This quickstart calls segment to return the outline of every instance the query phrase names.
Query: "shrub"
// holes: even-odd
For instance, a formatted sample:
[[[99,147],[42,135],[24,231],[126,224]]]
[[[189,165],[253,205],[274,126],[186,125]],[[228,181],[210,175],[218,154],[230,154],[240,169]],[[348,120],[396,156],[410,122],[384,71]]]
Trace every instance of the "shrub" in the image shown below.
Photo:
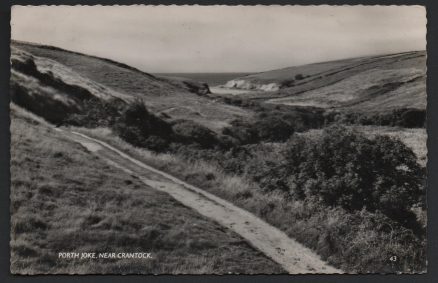
[[[295,80],[301,80],[305,78],[302,74],[299,74],[295,75]]]
[[[71,115],[64,119],[63,123],[76,126],[82,126],[91,128],[98,127],[108,127],[113,125],[121,114],[121,112],[126,105],[122,100],[114,99],[108,101],[95,98],[84,100],[81,104],[81,109],[80,113],[75,113]]]
[[[249,122],[236,120],[231,123],[232,126],[224,129],[222,134],[230,136],[237,140],[242,144],[254,144],[263,141],[275,142],[288,140],[287,139],[293,134],[294,130],[292,119],[288,121],[279,115],[273,115],[273,113],[267,112],[261,112],[254,122]]]
[[[281,167],[283,158],[277,146],[266,144],[250,146],[247,150],[250,155],[246,157],[246,159],[242,161],[243,172],[246,177],[260,185],[265,191],[288,191],[287,182],[287,178],[283,177]]]
[[[227,135],[230,136],[236,140],[241,144],[249,144],[256,143],[259,141],[258,134],[256,130],[253,126],[253,125],[248,122],[243,121],[239,120],[233,120],[235,121],[231,122],[231,127],[224,128],[222,132],[223,135]]]
[[[283,88],[292,87],[295,85],[295,80],[293,79],[287,79],[289,80],[285,80],[281,83],[281,87]]]
[[[253,124],[259,140],[268,141],[284,141],[288,138],[294,133],[294,129],[290,122],[288,122],[280,117],[275,116],[271,116],[265,118],[259,119]]]
[[[197,143],[205,148],[211,148],[218,144],[218,140],[215,133],[209,129],[192,121],[184,120],[183,121],[179,121],[174,124],[172,128],[175,134],[179,136],[179,140],[180,140],[186,143]]]
[[[80,110],[74,105],[67,105],[61,101],[48,97],[38,89],[33,89],[27,85],[19,83],[11,79],[10,85],[10,89],[11,101],[24,108],[42,117],[46,120],[50,122],[58,125],[63,123],[66,118],[73,113],[77,113]]]
[[[113,130],[124,140],[136,146],[145,147],[157,151],[166,151],[173,134],[170,124],[150,113],[147,109],[143,101],[137,99],[134,103],[127,105],[113,125]]]
[[[409,128],[418,128],[425,127],[426,125],[426,112],[425,110],[413,109],[406,109],[400,116],[398,123],[399,126]]]
[[[421,168],[417,165],[415,154],[399,140],[385,136],[380,136],[371,140],[356,132],[342,127],[330,127],[324,131],[321,137],[314,139],[295,136],[289,141],[284,151],[285,161],[284,165],[281,169],[283,178],[288,178],[289,189],[291,194],[300,199],[313,197],[330,206],[340,206],[350,211],[358,210],[365,208],[370,211],[380,210],[389,217],[407,226],[411,227],[416,224],[415,217],[411,210],[412,206],[419,202],[423,193]]]

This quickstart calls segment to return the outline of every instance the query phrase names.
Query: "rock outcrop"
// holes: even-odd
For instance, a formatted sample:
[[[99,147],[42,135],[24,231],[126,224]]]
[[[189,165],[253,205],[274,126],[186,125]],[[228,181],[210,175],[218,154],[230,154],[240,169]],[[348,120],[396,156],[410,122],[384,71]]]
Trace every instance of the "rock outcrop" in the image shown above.
[[[265,83],[265,84],[243,79],[235,79],[227,82],[223,87],[226,88],[233,88],[247,90],[251,90],[272,91],[277,91],[281,88],[280,84],[272,82],[273,83]]]

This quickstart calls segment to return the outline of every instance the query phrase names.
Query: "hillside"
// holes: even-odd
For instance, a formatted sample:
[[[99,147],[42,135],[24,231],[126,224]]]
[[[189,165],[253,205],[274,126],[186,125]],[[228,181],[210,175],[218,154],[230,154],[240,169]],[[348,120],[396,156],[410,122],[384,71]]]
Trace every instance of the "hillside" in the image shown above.
[[[119,103],[129,103],[139,98],[144,100],[148,108],[154,113],[165,113],[166,119],[186,119],[193,120],[214,130],[218,130],[227,125],[229,121],[242,116],[251,116],[250,112],[218,102],[207,96],[209,90],[207,85],[190,80],[180,79],[159,78],[126,65],[106,59],[90,56],[53,47],[20,42],[12,42],[11,49],[12,74],[11,79],[12,100],[21,105],[40,115],[49,112],[57,117],[74,113],[81,113],[83,101],[91,99],[106,100],[115,100]]]
[[[310,106],[330,109],[339,108],[357,111],[366,111],[387,110],[407,107],[421,109],[426,109],[426,51],[415,51],[403,53],[387,55],[356,58],[298,66],[254,74],[229,81],[223,88],[232,88],[254,90],[260,90],[256,93],[252,93],[244,96],[251,98],[265,99],[270,103],[298,106]]]
[[[82,274],[97,273],[115,274],[128,273],[141,274],[188,273],[192,274],[213,273],[219,274],[234,273],[278,273],[285,272],[277,264],[249,245],[239,235],[178,202],[167,194],[146,186],[140,179],[106,163],[104,159],[94,155],[84,147],[64,136],[43,120],[11,103],[11,272],[20,274],[69,273]],[[152,259],[101,259],[97,260],[83,259],[58,259],[58,252],[148,252],[152,253]]]

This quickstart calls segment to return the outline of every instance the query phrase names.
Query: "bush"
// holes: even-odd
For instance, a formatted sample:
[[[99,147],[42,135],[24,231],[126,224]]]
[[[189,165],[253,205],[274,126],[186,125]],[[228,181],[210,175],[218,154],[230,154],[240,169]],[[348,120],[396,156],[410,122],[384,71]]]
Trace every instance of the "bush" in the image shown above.
[[[259,140],[258,134],[256,130],[251,123],[239,120],[233,120],[235,121],[231,122],[231,127],[224,128],[222,132],[223,135],[227,135],[235,139],[236,140],[241,144],[248,144],[257,143]]]
[[[295,80],[301,80],[305,78],[302,74],[299,74],[295,75]]]
[[[416,226],[415,216],[410,209],[419,202],[423,193],[421,168],[417,165],[415,154],[399,140],[384,136],[380,136],[371,140],[356,132],[342,127],[330,127],[324,131],[321,137],[314,139],[295,136],[288,142],[284,151],[285,161],[282,171],[282,178],[288,178],[288,184],[291,195],[299,199],[313,197],[330,206],[340,206],[350,211],[359,210],[365,208],[370,211],[381,211],[389,217],[409,227]]]
[[[274,112],[261,112],[254,122],[249,122],[236,120],[231,123],[232,126],[224,129],[222,134],[230,136],[239,141],[241,145],[248,144],[254,144],[261,141],[276,142],[287,140],[294,132],[293,119],[287,120],[280,115],[275,115]]]
[[[425,110],[413,109],[405,109],[400,116],[398,123],[399,126],[409,128],[417,128],[426,127],[426,112]]]
[[[124,140],[136,146],[148,148],[157,151],[165,151],[168,147],[173,135],[172,129],[170,124],[150,113],[143,102],[144,101],[139,100],[125,107],[120,116],[115,122],[112,129]]]
[[[287,79],[289,80],[284,80],[281,84],[281,88],[293,87],[295,84],[295,80],[293,79]]]
[[[218,145],[218,140],[215,133],[209,129],[192,121],[184,120],[183,121],[179,121],[174,124],[172,128],[175,134],[178,135],[180,141],[187,143],[198,143],[201,147],[206,148],[211,148]]]
[[[284,141],[290,137],[294,132],[294,128],[291,123],[285,120],[281,117],[273,116],[259,119],[254,124],[255,131],[257,132],[258,138],[259,140],[276,142],[279,141]]]
[[[282,174],[282,157],[278,146],[266,144],[261,144],[252,146],[246,150],[251,154],[244,160],[242,160],[243,172],[246,177],[260,185],[265,191],[288,191],[287,180]]]
[[[91,128],[98,127],[109,127],[113,125],[121,114],[121,112],[126,105],[122,100],[116,99],[112,99],[108,101],[95,98],[84,100],[81,104],[81,109],[80,113],[75,113],[69,116],[63,120],[63,123],[76,126],[82,126]]]
[[[27,85],[19,83],[11,79],[10,85],[10,89],[11,101],[37,115],[42,117],[46,120],[54,124],[58,125],[62,124],[64,120],[74,113],[78,113],[80,111],[76,105],[67,105],[61,101],[47,97],[38,89],[32,89]]]

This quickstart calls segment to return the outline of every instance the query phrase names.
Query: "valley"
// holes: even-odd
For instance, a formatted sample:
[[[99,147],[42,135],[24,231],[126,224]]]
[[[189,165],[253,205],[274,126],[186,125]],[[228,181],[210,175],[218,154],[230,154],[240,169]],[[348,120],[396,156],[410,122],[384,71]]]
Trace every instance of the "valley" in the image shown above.
[[[74,272],[79,274],[94,273],[182,273],[310,273],[423,272],[425,268],[425,187],[427,156],[425,51],[415,51],[396,54],[364,57],[298,66],[272,71],[239,75],[220,85],[213,85],[181,75],[151,74],[119,62],[44,45],[14,41],[11,45],[11,87],[12,219],[14,229],[11,270],[26,274]],[[48,250],[63,247],[64,238],[74,237],[83,248],[104,249],[110,247],[136,249],[147,247],[168,263],[161,266],[159,261],[131,264],[110,262],[88,266],[79,262],[52,267],[55,263]],[[395,264],[387,260],[395,253],[403,260]],[[25,223],[30,214],[38,212],[40,218]],[[84,237],[78,236],[79,230],[87,230]],[[48,225],[56,220],[61,220],[56,226]],[[39,261],[40,256],[47,259],[47,264]],[[118,233],[123,226],[129,233]],[[51,243],[43,241],[50,234]],[[359,250],[368,255],[360,258]],[[97,244],[92,238],[102,238]],[[63,169],[52,169],[61,164]],[[190,253],[186,260],[181,255]]]

